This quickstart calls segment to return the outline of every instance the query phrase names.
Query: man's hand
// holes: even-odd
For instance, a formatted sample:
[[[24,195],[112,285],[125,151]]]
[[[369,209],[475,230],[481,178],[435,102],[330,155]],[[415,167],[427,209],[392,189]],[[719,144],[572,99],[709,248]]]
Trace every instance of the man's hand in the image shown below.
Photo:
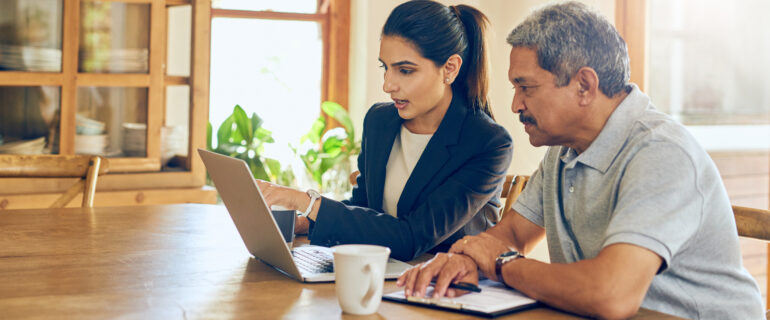
[[[268,206],[276,205],[281,206],[289,210],[299,210],[304,211],[309,203],[309,198],[305,192],[282,186],[258,179],[256,179],[259,188]]]
[[[496,280],[501,281],[501,279],[497,279],[495,268],[496,259],[500,254],[513,250],[499,239],[485,232],[483,232],[476,236],[466,236],[462,239],[455,242],[448,252],[466,255],[472,258],[475,263],[486,277],[492,280]]]
[[[453,282],[465,282],[478,284],[478,277],[477,266],[470,257],[461,254],[439,253],[429,261],[417,265],[401,274],[397,281],[397,286],[401,287],[405,287],[405,296],[412,296],[423,297],[429,284],[435,277],[434,293],[433,297],[436,298],[444,296],[453,297],[461,295],[466,293],[466,291],[448,288],[449,284]]]

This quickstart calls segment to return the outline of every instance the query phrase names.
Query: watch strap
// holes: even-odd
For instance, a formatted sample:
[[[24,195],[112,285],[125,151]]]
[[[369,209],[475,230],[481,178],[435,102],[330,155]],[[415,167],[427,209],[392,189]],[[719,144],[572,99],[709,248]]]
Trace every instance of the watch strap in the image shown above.
[[[515,260],[521,258],[525,257],[516,251],[514,250],[502,254],[496,258],[495,263],[495,270],[496,276],[499,282],[505,284],[502,274],[502,267],[507,263]]]
[[[320,196],[318,192],[314,190],[310,189],[312,190],[308,190],[307,194],[310,198],[310,201],[308,206],[302,215],[306,217],[309,215],[312,209],[315,202]]]
[[[501,257],[497,257],[495,263],[495,273],[498,281],[502,283],[504,283],[504,281],[502,275],[502,267],[504,263]]]

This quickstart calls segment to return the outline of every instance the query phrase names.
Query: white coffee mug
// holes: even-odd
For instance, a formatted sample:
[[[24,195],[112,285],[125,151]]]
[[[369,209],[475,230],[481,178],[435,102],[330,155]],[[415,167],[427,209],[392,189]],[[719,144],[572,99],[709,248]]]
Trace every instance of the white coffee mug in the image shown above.
[[[334,255],[335,286],[338,299],[343,312],[358,315],[366,315],[375,313],[381,301],[384,282],[384,274],[390,252],[390,248],[374,245],[341,245],[332,247]]]

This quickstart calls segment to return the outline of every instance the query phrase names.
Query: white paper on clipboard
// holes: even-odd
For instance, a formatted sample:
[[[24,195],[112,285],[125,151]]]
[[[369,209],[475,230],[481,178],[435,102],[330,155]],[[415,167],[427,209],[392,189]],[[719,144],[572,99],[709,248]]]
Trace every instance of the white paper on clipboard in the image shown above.
[[[521,293],[500,283],[489,280],[483,280],[478,283],[482,291],[478,293],[470,293],[454,298],[426,298],[406,297],[403,290],[398,291],[384,295],[383,298],[387,300],[393,300],[412,304],[433,306],[451,310],[466,311],[488,315],[495,315],[535,305],[537,301],[528,297]],[[432,296],[433,292],[433,287],[429,287],[426,291],[426,297]]]

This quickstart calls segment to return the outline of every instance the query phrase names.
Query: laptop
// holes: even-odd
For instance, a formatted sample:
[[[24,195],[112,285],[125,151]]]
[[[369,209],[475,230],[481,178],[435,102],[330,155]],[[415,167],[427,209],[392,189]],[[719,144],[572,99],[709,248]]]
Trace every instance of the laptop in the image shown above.
[[[218,191],[248,251],[257,259],[295,279],[304,282],[334,282],[333,259],[332,249],[326,247],[310,245],[289,248],[245,161],[204,150],[198,149],[205,166]],[[412,266],[404,262],[389,258],[385,274],[385,279],[396,279],[400,274]]]

